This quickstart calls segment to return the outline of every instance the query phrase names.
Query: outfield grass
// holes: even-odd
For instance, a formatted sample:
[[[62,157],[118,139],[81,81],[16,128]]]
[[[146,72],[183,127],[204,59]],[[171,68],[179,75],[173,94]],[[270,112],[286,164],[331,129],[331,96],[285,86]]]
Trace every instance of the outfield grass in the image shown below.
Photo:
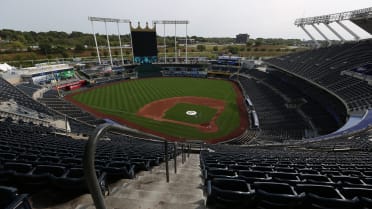
[[[227,135],[239,127],[239,114],[236,102],[236,95],[232,83],[224,80],[203,79],[183,78],[152,78],[150,79],[142,79],[130,81],[126,81],[119,83],[105,86],[74,95],[72,99],[89,106],[97,111],[116,116],[137,124],[149,129],[164,133],[175,137],[191,139],[211,139],[221,137]],[[148,118],[137,116],[136,113],[144,105],[157,100],[181,96],[195,96],[212,98],[224,100],[226,104],[225,109],[216,121],[219,131],[214,133],[202,133],[197,128],[189,127],[172,123],[156,121]],[[184,115],[184,111],[180,114]]]
[[[171,108],[165,113],[164,118],[179,121],[195,124],[202,124],[209,123],[213,117],[217,113],[217,109],[211,108],[207,106],[190,104],[184,103],[181,103],[177,104]],[[187,113],[185,112],[190,110],[197,111],[197,115],[193,116],[185,114]]]

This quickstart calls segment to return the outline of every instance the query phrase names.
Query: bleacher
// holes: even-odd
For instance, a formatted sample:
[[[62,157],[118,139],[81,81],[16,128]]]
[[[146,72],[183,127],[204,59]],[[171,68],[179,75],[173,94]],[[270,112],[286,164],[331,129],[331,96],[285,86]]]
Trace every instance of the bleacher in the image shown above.
[[[90,114],[82,110],[78,107],[65,100],[64,99],[59,97],[58,92],[55,90],[50,90],[46,92],[45,92],[43,96],[43,98],[39,98],[39,102],[43,103],[48,107],[64,115],[66,115],[74,120],[75,120],[86,123],[92,125],[97,125],[103,123],[104,123],[104,121],[96,118]],[[93,129],[85,126],[88,126],[81,123],[78,123],[75,127],[75,125],[71,126],[73,132],[82,133],[87,133],[87,131],[91,130]],[[88,128],[87,129],[86,131],[84,127]],[[73,122],[72,122],[72,124],[77,124]]]
[[[2,78],[0,78],[0,101],[7,101],[12,99],[13,100],[18,104],[23,106],[48,115],[53,115],[48,108],[35,101],[30,97],[22,91],[16,88],[11,84],[7,81]]]
[[[256,79],[251,79],[246,77],[240,76],[239,79],[245,92],[249,95],[254,105],[255,110],[257,113],[260,125],[261,132],[260,139],[268,139],[278,141],[283,141],[289,139],[302,139],[305,135],[305,130],[309,128],[303,118],[293,109],[289,109],[285,106],[285,102],[286,103],[282,97]]]
[[[36,85],[31,83],[22,83],[16,86],[16,87],[25,93],[29,96],[32,97],[34,93],[40,89],[41,89],[41,86]]]
[[[82,167],[82,160],[84,148],[86,141],[82,140],[73,139],[67,136],[54,135],[49,127],[38,126],[31,124],[19,124],[9,118],[0,121],[0,128],[1,132],[0,141],[0,185],[5,186],[16,186],[20,191],[32,193],[39,191],[45,188],[63,190],[69,193],[84,193],[88,191],[84,179]],[[164,161],[164,147],[163,143],[153,142],[133,139],[129,140],[122,136],[116,137],[111,140],[102,140],[97,145],[95,164],[98,178],[104,190],[107,182],[111,182],[123,178],[133,178],[138,171],[148,170]],[[173,153],[171,147],[168,153]]]
[[[372,204],[372,173],[371,154],[372,146],[371,137],[372,129],[347,137],[343,137],[333,140],[301,145],[290,147],[286,146],[272,147],[245,147],[221,145],[210,145],[208,150],[201,152],[201,166],[207,192],[207,205],[211,208],[370,208]]]
[[[267,64],[303,77],[327,89],[342,98],[347,104],[350,111],[367,109],[372,107],[372,87],[366,80],[362,80],[351,76],[342,74],[343,71],[350,70],[370,62],[372,58],[371,49],[372,51],[372,39],[353,42],[317,49],[306,51],[266,60]]]

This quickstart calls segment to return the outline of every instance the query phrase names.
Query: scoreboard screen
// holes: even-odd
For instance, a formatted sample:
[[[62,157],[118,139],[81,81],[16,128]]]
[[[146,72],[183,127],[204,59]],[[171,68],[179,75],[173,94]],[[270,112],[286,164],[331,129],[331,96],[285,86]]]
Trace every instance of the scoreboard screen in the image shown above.
[[[139,30],[137,29],[131,31],[132,41],[133,46],[134,62],[136,63],[145,64],[149,64],[155,62],[157,62],[157,45],[156,32],[153,30],[149,30],[143,29]]]

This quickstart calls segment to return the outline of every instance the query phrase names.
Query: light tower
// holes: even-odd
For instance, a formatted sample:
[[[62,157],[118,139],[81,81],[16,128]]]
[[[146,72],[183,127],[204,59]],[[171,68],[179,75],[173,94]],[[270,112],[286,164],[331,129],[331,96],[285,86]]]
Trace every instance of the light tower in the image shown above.
[[[153,24],[163,24],[164,36],[164,62],[165,64],[167,59],[166,48],[166,40],[165,25],[169,24],[172,25],[174,24],[175,32],[174,38],[175,42],[175,52],[174,50],[175,56],[175,63],[177,60],[177,44],[176,40],[177,32],[177,25],[179,24],[183,25],[182,24],[186,26],[186,31],[185,48],[185,62],[188,63],[188,56],[187,51],[188,47],[187,38],[188,34],[187,30],[187,26],[189,23],[189,21],[187,20],[155,20],[154,19]]]
[[[294,24],[299,27],[303,29],[308,36],[314,41],[315,45],[319,46],[318,41],[314,38],[310,32],[306,30],[305,25],[312,25],[315,29],[324,39],[330,43],[329,39],[325,35],[319,28],[315,26],[315,24],[320,25],[318,24],[323,24],[334,34],[343,42],[347,40],[336,30],[329,24],[333,23],[337,23],[339,25],[356,40],[358,41],[360,38],[355,32],[345,25],[342,21],[346,21],[348,20],[360,27],[363,30],[370,34],[372,33],[372,29],[364,25],[364,21],[371,21],[372,17],[372,7],[368,8],[362,9],[332,14],[320,16],[311,17],[303,18],[296,19]]]
[[[96,47],[99,64],[101,64],[101,62],[98,45],[95,32],[94,31],[94,22],[104,22],[107,42],[109,53],[110,60],[110,64],[113,65],[110,42],[108,33],[107,28],[107,23],[115,23],[117,24],[118,36],[120,48],[121,58],[122,64],[124,64],[124,60],[122,48],[121,38],[120,36],[119,23],[125,23],[129,25],[130,21],[131,20],[125,19],[117,19],[111,18],[93,17],[88,17],[88,20],[91,21],[92,29],[93,34]]]

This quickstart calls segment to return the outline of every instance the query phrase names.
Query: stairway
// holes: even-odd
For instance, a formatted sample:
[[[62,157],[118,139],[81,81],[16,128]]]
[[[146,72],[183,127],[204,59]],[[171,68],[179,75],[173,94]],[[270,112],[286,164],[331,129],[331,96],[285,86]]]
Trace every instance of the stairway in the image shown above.
[[[199,155],[194,154],[182,164],[179,156],[177,174],[174,174],[173,160],[169,162],[170,170],[170,182],[166,184],[165,169],[165,164],[155,168],[151,172],[145,173],[133,181],[113,189],[111,195],[106,200],[107,208],[134,209],[181,209],[189,209],[204,208],[204,200],[203,195],[201,173],[199,165]]]
[[[201,175],[199,154],[190,154],[190,156],[183,165],[181,162],[181,156],[178,156],[177,174],[174,173],[174,160],[169,161],[170,181],[169,183],[166,182],[165,167],[165,162],[158,166],[149,171],[139,173],[135,179],[130,180],[124,179],[111,186],[111,191],[109,196],[105,197],[105,202],[108,209],[205,209],[205,200],[203,194],[203,185]],[[95,209],[90,195],[86,194],[65,204],[56,206],[55,208]]]

